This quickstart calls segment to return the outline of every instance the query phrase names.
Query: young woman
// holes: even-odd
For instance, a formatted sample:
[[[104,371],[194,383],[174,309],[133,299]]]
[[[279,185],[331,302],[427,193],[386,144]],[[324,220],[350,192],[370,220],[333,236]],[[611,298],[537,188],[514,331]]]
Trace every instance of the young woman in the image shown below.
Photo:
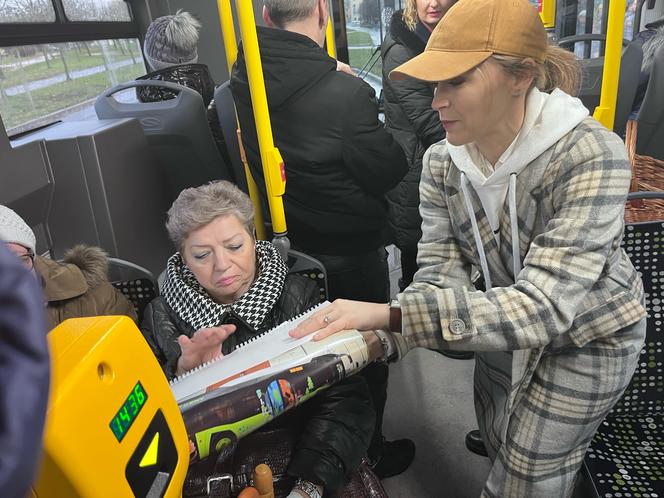
[[[630,165],[621,139],[590,117],[579,101],[561,90],[574,91],[578,72],[572,55],[550,46],[536,10],[525,0],[461,0],[451,8],[433,32],[426,51],[392,72],[392,77],[411,77],[437,85],[432,105],[446,130],[447,140],[430,148],[424,157],[420,197],[423,236],[418,248],[419,269],[413,284],[392,305],[336,301],[291,332],[296,336],[317,331],[321,338],[344,328],[401,330],[408,346],[476,350],[475,403],[480,430],[493,465],[481,496],[490,497],[569,497],[576,475],[594,432],[626,387],[634,371],[645,335],[642,282],[622,248],[624,204],[630,183]],[[470,280],[472,268],[480,268],[487,291],[476,291]]]
[[[286,265],[275,247],[269,242],[256,240],[254,236],[253,206],[248,196],[228,181],[219,181],[182,191],[169,211],[167,227],[171,239],[178,250],[169,260],[162,294],[146,308],[142,331],[169,379],[220,355],[230,353],[239,344],[305,311],[319,302],[320,296],[316,283],[301,276],[288,274]],[[375,416],[366,383],[361,376],[353,376],[325,390],[296,410],[300,418],[306,421],[286,472],[299,480],[288,498],[320,498],[324,491],[333,492],[343,485],[347,476],[356,470],[367,450],[373,429]]]

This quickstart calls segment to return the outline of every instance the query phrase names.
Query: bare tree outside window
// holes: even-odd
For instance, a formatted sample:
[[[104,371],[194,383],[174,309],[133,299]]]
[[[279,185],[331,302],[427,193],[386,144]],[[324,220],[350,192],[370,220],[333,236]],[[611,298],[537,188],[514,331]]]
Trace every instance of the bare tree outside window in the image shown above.
[[[128,5],[124,0],[62,0],[67,18],[72,21],[93,21],[116,22],[131,21],[131,18]]]
[[[121,82],[131,80],[145,73],[140,44],[137,39],[72,42],[0,48],[0,115],[10,135],[60,120],[81,120],[94,118],[93,103],[97,96],[104,90]]]
[[[24,23],[51,22],[55,22],[55,14],[51,0],[0,0],[0,23]]]

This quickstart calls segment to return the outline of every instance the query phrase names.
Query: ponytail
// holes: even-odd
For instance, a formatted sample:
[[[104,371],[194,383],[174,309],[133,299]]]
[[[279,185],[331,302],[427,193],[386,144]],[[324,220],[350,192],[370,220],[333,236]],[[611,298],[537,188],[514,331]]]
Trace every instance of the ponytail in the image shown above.
[[[577,95],[580,87],[581,79],[581,66],[574,53],[557,46],[549,45],[541,77],[537,79],[536,84],[539,90],[549,93],[556,87],[573,96]]]
[[[579,90],[581,79],[581,65],[574,54],[557,46],[549,45],[544,64],[533,62],[531,58],[524,59],[520,57],[493,54],[492,58],[509,74],[516,77],[533,77],[533,85],[543,92],[549,93],[557,88],[575,97]]]

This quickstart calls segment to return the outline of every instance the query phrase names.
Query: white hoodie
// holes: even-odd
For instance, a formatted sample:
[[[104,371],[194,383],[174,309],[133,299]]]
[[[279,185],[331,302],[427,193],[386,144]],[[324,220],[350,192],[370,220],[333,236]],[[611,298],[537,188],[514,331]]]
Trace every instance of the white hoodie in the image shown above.
[[[522,127],[514,140],[498,160],[493,169],[474,144],[455,146],[448,143],[447,147],[453,162],[462,173],[462,184],[466,205],[470,207],[470,200],[465,186],[464,177],[474,188],[481,202],[497,242],[500,246],[499,223],[499,215],[506,198],[510,184],[516,185],[516,179],[511,175],[518,175],[525,167],[578,125],[589,113],[579,99],[570,96],[557,88],[550,95],[533,88],[527,96],[524,120]],[[479,239],[479,233],[476,233],[475,240],[479,252],[487,287],[490,287],[483,248]],[[515,204],[515,192],[510,192],[510,218],[516,221]],[[515,279],[520,267],[520,255],[515,254]],[[472,224],[476,229],[476,222],[473,210],[469,209]],[[513,233],[516,229],[516,223],[513,223]]]

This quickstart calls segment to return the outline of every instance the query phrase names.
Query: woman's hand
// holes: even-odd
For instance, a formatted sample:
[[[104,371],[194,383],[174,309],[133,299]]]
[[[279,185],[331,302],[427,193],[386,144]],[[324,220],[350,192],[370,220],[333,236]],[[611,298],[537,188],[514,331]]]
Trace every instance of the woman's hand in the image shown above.
[[[177,340],[181,348],[182,352],[177,364],[176,375],[180,375],[185,372],[222,355],[221,347],[226,338],[236,330],[236,326],[228,324],[216,327],[204,328],[195,332],[191,338],[184,335],[180,335]]]
[[[389,328],[389,306],[385,304],[380,304],[338,299],[328,306],[318,311],[303,321],[289,333],[292,337],[299,338],[315,332],[313,340],[321,340],[339,331],[351,329],[364,330],[385,329]]]

